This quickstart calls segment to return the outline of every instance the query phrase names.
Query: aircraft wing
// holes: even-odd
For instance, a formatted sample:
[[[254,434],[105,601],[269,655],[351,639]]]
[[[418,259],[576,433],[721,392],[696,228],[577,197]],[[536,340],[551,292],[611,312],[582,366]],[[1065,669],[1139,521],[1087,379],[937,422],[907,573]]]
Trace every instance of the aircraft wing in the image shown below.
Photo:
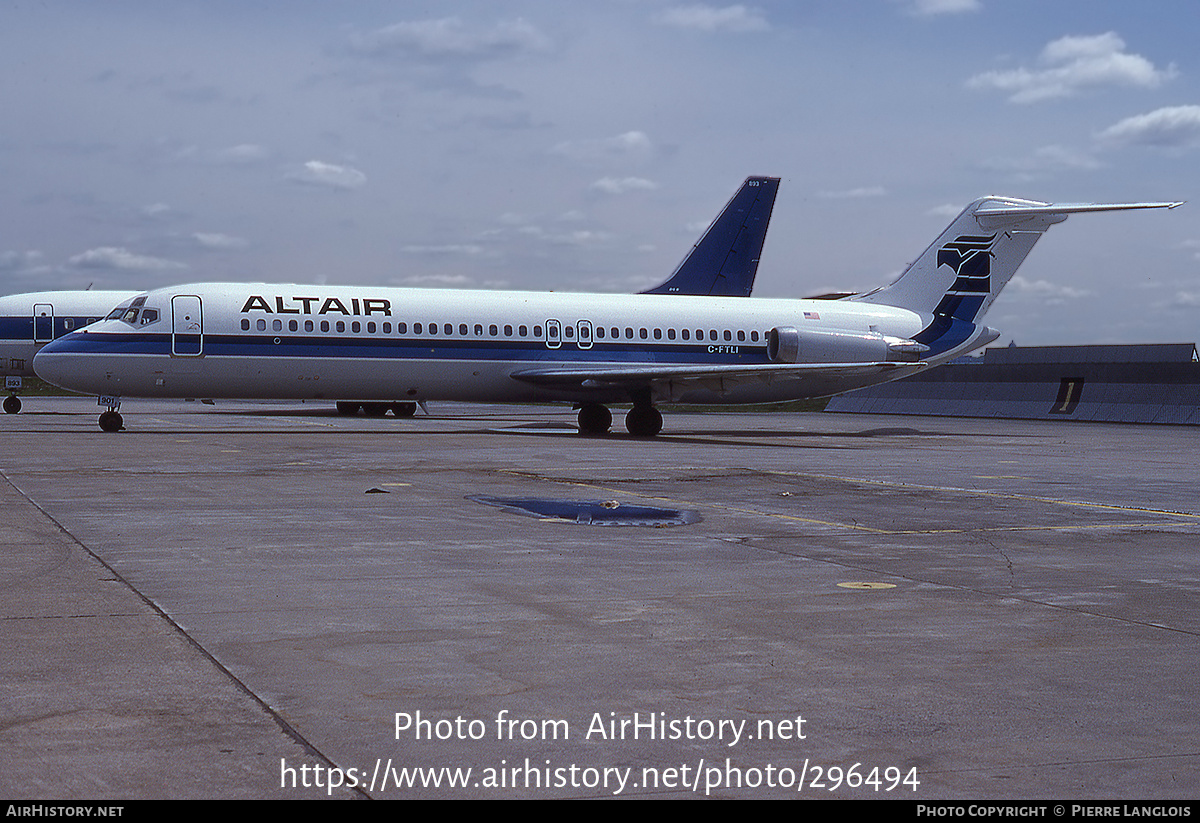
[[[692,388],[701,388],[723,394],[736,386],[757,381],[764,383],[802,381],[812,386],[809,396],[821,396],[908,376],[929,366],[923,362],[865,362],[847,363],[720,365],[645,364],[626,366],[605,366],[565,368],[547,367],[521,369],[510,374],[514,379],[538,385],[565,389],[632,388],[647,387],[675,395]]]

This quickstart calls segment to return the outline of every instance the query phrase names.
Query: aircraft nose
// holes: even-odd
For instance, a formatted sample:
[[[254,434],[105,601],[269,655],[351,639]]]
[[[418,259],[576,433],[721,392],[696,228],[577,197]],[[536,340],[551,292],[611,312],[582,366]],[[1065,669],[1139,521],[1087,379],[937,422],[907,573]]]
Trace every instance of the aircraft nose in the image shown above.
[[[56,386],[70,390],[87,391],[87,387],[80,384],[80,370],[77,366],[81,356],[74,352],[73,342],[67,338],[74,338],[77,333],[72,333],[59,338],[45,345],[33,358],[33,369],[39,378]]]

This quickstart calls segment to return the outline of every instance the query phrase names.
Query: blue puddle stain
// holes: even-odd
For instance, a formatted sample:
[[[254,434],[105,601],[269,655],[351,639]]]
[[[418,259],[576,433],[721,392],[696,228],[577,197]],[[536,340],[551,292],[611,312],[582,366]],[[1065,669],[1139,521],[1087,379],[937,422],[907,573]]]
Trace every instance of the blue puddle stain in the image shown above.
[[[695,511],[623,504],[616,501],[571,501],[531,498],[507,498],[484,496],[467,496],[470,500],[487,505],[499,507],[510,513],[550,520],[597,526],[639,526],[662,527],[694,524],[701,521],[701,516]]]

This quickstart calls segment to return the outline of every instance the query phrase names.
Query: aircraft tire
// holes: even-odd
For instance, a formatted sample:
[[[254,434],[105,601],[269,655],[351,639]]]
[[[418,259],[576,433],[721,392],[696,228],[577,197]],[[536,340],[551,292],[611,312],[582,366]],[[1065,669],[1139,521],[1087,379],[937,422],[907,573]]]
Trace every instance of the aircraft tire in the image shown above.
[[[395,402],[389,405],[395,417],[400,418],[410,417],[414,416],[417,406],[415,402]]]
[[[632,435],[640,437],[653,437],[660,433],[663,425],[663,420],[660,412],[652,406],[635,406],[626,414],[625,423],[627,429]]]
[[[3,409],[5,413],[12,414],[16,414],[20,412],[22,403],[17,395],[10,395],[3,400]]]
[[[363,403],[362,407],[365,415],[369,417],[384,417],[389,409],[390,405],[386,403]]]
[[[109,432],[117,432],[121,430],[123,426],[123,418],[118,412],[110,410],[102,413],[99,417],[99,425],[102,431]]]
[[[608,408],[600,404],[591,403],[583,405],[579,410],[578,417],[579,433],[585,435],[604,435],[608,433],[612,422],[612,415]]]
[[[352,416],[357,414],[362,404],[348,401],[336,401],[336,408],[339,414],[347,416]]]

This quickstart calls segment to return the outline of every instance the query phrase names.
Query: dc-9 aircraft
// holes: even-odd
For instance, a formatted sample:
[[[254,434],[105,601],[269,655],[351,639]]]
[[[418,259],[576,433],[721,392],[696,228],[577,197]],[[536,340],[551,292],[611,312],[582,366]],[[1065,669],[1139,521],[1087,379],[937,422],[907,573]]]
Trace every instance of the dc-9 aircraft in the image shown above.
[[[1060,204],[991,196],[972,202],[893,284],[864,294],[804,300],[650,294],[628,295],[408,289],[280,284],[202,283],[150,291],[123,303],[106,320],[48,343],[34,359],[37,375],[56,385],[101,396],[100,428],[110,432],[122,428],[121,397],[177,397],[309,399],[355,397],[409,401],[564,402],[577,406],[580,433],[601,434],[611,427],[610,403],[632,403],[624,424],[634,436],[655,436],[663,425],[658,403],[743,404],[826,396],[910,375],[990,343],[1000,334],[978,322],[1045,231],[1072,213],[1174,207],[1180,203]],[[156,312],[154,322],[141,323],[145,311]]]
[[[754,176],[747,178],[667,280],[645,294],[687,294],[744,297],[751,293],[779,185],[780,178]],[[113,307],[136,296],[139,292],[97,291],[86,290],[31,293],[0,297],[0,375],[5,376],[5,388],[11,393],[2,401],[5,413],[19,413],[22,404],[17,394],[23,387],[23,378],[34,376],[32,361],[37,351],[50,340],[108,316]],[[342,400],[336,403],[340,412],[355,413],[364,406],[368,414],[384,414],[392,408],[399,417],[412,414],[416,405],[410,402],[376,403]],[[152,311],[135,312],[139,323],[146,324],[158,319]]]

